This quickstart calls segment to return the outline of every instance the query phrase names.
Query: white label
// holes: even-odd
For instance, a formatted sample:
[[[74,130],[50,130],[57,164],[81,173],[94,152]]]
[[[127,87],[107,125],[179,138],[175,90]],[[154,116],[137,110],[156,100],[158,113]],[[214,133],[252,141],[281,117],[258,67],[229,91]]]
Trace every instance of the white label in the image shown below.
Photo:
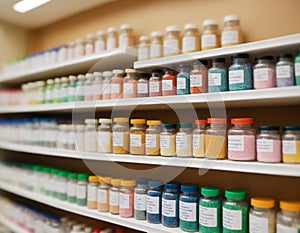
[[[154,214],[159,214],[160,207],[159,198],[160,197],[157,197],[147,196],[147,213]]]
[[[222,32],[222,44],[233,43],[238,43],[238,31],[234,30],[230,31],[226,31]]]
[[[88,196],[86,196],[87,194],[87,190],[86,186],[78,185],[76,187],[76,195],[77,199],[84,199]]]
[[[95,53],[99,53],[104,51],[105,49],[105,42],[102,40],[97,40],[95,43]]]
[[[46,100],[52,100],[53,98],[53,91],[51,90],[46,90]]]
[[[203,47],[216,46],[216,35],[214,34],[205,34],[207,35],[202,35],[201,42],[202,47],[201,45],[202,49]]]
[[[123,146],[124,142],[124,133],[122,132],[113,132],[113,146]]]
[[[114,190],[114,192],[110,191],[110,196],[109,194],[110,200],[110,205],[113,206],[119,206],[119,192],[115,192]]]
[[[102,84],[94,84],[93,87],[93,95],[98,96],[96,95],[102,94],[103,88]]]
[[[109,145],[111,144],[110,139],[111,141],[111,132],[106,132],[102,131],[98,133],[98,141],[99,145]]]
[[[188,147],[188,140],[187,136],[177,135],[176,138],[176,150],[181,149],[187,149]]]
[[[144,211],[146,210],[147,195],[145,194],[136,194],[135,192],[134,197],[134,208],[135,210]]]
[[[200,135],[198,134],[193,134],[193,149],[198,149],[200,146]]]
[[[178,91],[180,89],[186,89],[186,79],[184,78],[177,78],[177,87]]]
[[[178,47],[178,40],[174,39],[169,39],[171,40],[164,40],[164,46],[163,51],[164,49],[164,55],[172,54],[176,54],[180,53],[178,51],[179,48]]]
[[[129,201],[130,195],[128,194],[121,193],[119,194],[120,208],[127,209],[129,209],[129,203],[130,205]]]
[[[176,200],[172,200],[162,199],[162,215],[168,217],[176,217]]]
[[[227,228],[225,229],[236,230],[242,230],[242,211],[240,210],[230,210],[223,207],[223,227]]]
[[[277,230],[276,233],[298,233],[298,229],[293,227],[286,226],[279,224],[277,224],[276,227]]]
[[[63,87],[65,88],[61,88],[60,93],[60,98],[67,98],[68,96],[68,91],[67,87]]]
[[[182,50],[185,51],[192,51],[196,50],[196,37],[184,37],[182,41]]]
[[[211,227],[217,227],[217,208],[212,208],[204,207],[200,205],[199,208],[199,222],[202,226]]]
[[[76,92],[76,91],[75,87],[69,87],[68,90],[68,96],[70,97],[74,97]]]
[[[161,45],[157,44],[154,44],[150,46],[150,57],[160,57],[162,56],[161,51]]]
[[[150,93],[155,92],[159,92],[159,82],[153,81],[155,82],[149,82],[149,91]]]
[[[296,141],[290,140],[283,140],[282,143],[282,150],[284,154],[296,154],[297,150],[296,149]]]
[[[228,135],[228,151],[244,151],[244,136],[242,135]]]
[[[172,91],[173,89],[173,81],[171,80],[162,80],[162,90],[165,91]]]
[[[103,204],[107,203],[107,193],[108,191],[106,190],[98,189],[98,193],[97,198],[98,203],[102,203]]]
[[[166,135],[161,135],[160,138],[160,148],[166,149],[170,148],[170,136]]]
[[[115,48],[116,48],[116,39],[114,38],[108,38],[107,41],[107,50],[111,50]]]
[[[103,85],[103,89],[102,93],[105,94],[110,94],[111,92],[111,84],[107,83]]]
[[[202,76],[202,74],[193,74],[191,75],[190,76],[190,86],[193,87],[202,87],[202,79],[203,81]]]
[[[296,63],[295,64],[295,76],[300,76],[300,62]]]
[[[276,77],[279,78],[292,78],[290,77],[291,73],[291,66],[287,65],[282,65],[284,66],[276,66]]]
[[[143,146],[142,145],[142,135],[138,134],[130,134],[130,146],[139,147]]]
[[[270,139],[258,139],[256,142],[257,152],[273,152],[274,148],[273,150],[273,143],[274,141]]]
[[[269,79],[269,68],[258,68],[260,69],[255,69],[254,72],[254,81],[268,81]]]
[[[44,92],[42,91],[38,91],[37,94],[37,100],[39,101],[43,101],[44,99]]]
[[[133,83],[124,83],[124,94],[133,94],[134,88]]]
[[[197,221],[197,215],[196,217],[197,209],[197,205],[196,203],[192,203],[184,202],[180,201],[179,204],[179,216],[181,220],[193,222]]]
[[[97,187],[95,186],[88,186],[88,198],[87,196],[88,201],[96,201],[97,199]]]
[[[91,44],[86,44],[85,47],[85,55],[89,55],[93,54],[93,45]]]
[[[147,94],[148,92],[148,83],[138,83],[138,94]]]
[[[76,94],[79,96],[84,96],[85,92],[84,86],[77,86],[76,89]]]
[[[111,93],[120,93],[120,84],[116,84],[115,83],[111,84]]]
[[[209,73],[208,76],[208,85],[211,86],[220,86],[221,84],[221,74],[219,73]]]
[[[156,137],[158,137],[154,134],[146,134],[146,148],[156,148],[157,146]]]
[[[140,47],[138,50],[138,60],[145,60],[149,59],[149,51],[148,47]]]
[[[66,182],[62,181],[58,181],[58,192],[64,194],[66,193],[66,187],[67,189],[66,185]]]
[[[120,36],[119,39],[119,47],[124,47],[128,46],[128,38],[123,36]]]
[[[244,83],[244,70],[232,70],[234,71],[229,71],[229,84],[235,84]]]
[[[269,232],[268,227],[268,218],[258,217],[254,215],[250,214],[249,217],[249,233],[254,233]]]

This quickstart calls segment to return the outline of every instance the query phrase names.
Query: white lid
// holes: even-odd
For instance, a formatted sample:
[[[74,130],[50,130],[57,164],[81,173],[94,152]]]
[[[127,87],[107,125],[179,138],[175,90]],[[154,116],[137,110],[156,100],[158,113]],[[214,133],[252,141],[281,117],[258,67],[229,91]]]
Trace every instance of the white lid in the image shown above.
[[[62,77],[61,80],[61,82],[68,82],[69,81],[67,77]]]
[[[83,43],[83,40],[81,38],[77,38],[76,41],[76,43]]]
[[[73,47],[75,44],[76,43],[72,41],[68,43],[68,46]]]
[[[112,73],[116,75],[119,74],[124,73],[124,71],[120,69],[116,69],[112,70]]]
[[[135,73],[138,72],[134,69],[125,69],[125,72],[128,73]]]
[[[53,79],[49,79],[45,82],[47,82],[47,84],[53,84],[54,82],[54,80]]]
[[[240,17],[237,15],[228,15],[224,17],[224,22],[233,21],[240,21]]]
[[[60,78],[55,78],[55,83],[60,83]]]
[[[91,233],[92,232],[92,228],[90,227],[85,227],[84,232],[87,233]]]
[[[66,131],[69,130],[69,125],[65,124],[60,124],[58,127],[58,129],[62,131]]]
[[[154,31],[152,32],[151,33],[151,37],[161,36],[162,38],[163,34],[161,31]]]
[[[85,123],[88,124],[97,124],[97,120],[95,119],[85,119]]]
[[[85,75],[86,79],[93,79],[94,78],[93,74],[89,73],[86,73]]]
[[[97,36],[100,36],[105,35],[105,32],[101,30],[97,32]]]
[[[120,30],[128,29],[132,29],[133,28],[131,24],[123,24],[120,26]]]
[[[21,87],[22,90],[27,90],[28,89],[28,85],[26,84],[22,84]]]
[[[74,225],[73,228],[74,231],[80,231],[81,229],[81,225]]]
[[[73,75],[70,75],[69,78],[69,80],[73,81],[77,80],[77,77]]]
[[[185,30],[190,29],[198,29],[198,25],[195,23],[187,23],[189,24],[185,24],[184,28]]]
[[[45,85],[45,81],[37,81],[37,86],[40,87]]]
[[[81,74],[80,74],[76,77],[81,80],[85,79],[85,75]]]
[[[112,76],[112,72],[110,71],[105,71],[101,74],[105,77],[107,77]]]
[[[99,119],[99,123],[103,124],[101,123],[107,124],[111,124],[112,122],[112,120],[108,118],[101,118]]]
[[[89,39],[94,39],[94,34],[90,33],[86,35],[86,38]]]
[[[93,72],[93,75],[96,77],[102,77],[102,72]]]
[[[179,26],[173,25],[169,26],[166,27],[166,32],[176,31],[180,31],[180,30]]]
[[[109,32],[117,32],[117,29],[114,27],[110,27],[106,30]]]
[[[140,41],[149,41],[150,39],[150,37],[148,36],[140,36]]]
[[[214,19],[208,19],[204,21],[203,22],[203,26],[216,25],[218,25],[218,21]]]
[[[85,129],[85,125],[80,124],[76,124],[78,125],[75,125],[75,129],[81,131],[83,131]]]

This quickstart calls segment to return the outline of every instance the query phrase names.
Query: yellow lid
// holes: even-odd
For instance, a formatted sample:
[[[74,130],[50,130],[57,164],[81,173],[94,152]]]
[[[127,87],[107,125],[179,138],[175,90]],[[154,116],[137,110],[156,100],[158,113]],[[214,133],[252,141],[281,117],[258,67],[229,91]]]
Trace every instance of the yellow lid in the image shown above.
[[[111,180],[111,185],[114,186],[120,186],[121,182],[123,179],[117,178],[115,178]]]
[[[98,182],[98,177],[96,176],[89,176],[89,180],[88,178],[89,182]]]
[[[275,205],[275,200],[272,198],[257,197],[253,197],[252,199],[251,197],[251,205],[256,207],[265,208],[273,208]]]
[[[121,182],[121,186],[129,187],[134,186],[136,186],[136,181],[134,180],[122,180]]]
[[[119,118],[114,118],[114,122],[120,123],[118,122],[123,123],[127,123],[129,120],[129,118],[123,117],[117,117]]]
[[[131,124],[145,124],[146,123],[146,119],[131,119]]]
[[[280,201],[280,208],[284,210],[293,211],[300,211],[300,201]]]
[[[147,125],[156,125],[161,124],[161,121],[159,120],[147,120]]]
[[[98,181],[99,183],[103,183],[110,184],[111,182],[112,177],[98,177]]]

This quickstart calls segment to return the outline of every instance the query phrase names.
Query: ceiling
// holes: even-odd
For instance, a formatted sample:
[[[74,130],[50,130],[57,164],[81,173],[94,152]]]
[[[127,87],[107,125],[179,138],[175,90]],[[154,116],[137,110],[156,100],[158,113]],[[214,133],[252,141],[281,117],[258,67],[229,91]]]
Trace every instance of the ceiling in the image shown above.
[[[12,6],[20,0],[0,0],[0,19],[5,21],[22,27],[28,29],[36,29],[47,25],[68,17],[77,13],[79,13],[89,9],[103,5],[114,0],[53,0],[46,4],[32,10],[26,13],[20,13],[13,11]]]

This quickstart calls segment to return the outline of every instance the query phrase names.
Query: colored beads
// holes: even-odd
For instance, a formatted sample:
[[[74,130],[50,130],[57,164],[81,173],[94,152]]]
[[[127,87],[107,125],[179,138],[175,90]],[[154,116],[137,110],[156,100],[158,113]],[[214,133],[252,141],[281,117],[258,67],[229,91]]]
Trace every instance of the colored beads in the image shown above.
[[[179,193],[180,183],[176,182],[165,183],[165,190],[162,195],[162,224],[168,227],[178,227],[179,225]]]
[[[162,196],[162,192],[161,188],[162,186],[162,182],[158,181],[149,181],[148,183],[149,189],[147,192],[147,221],[150,223],[160,223],[161,221],[161,205],[162,199],[161,201]]]

